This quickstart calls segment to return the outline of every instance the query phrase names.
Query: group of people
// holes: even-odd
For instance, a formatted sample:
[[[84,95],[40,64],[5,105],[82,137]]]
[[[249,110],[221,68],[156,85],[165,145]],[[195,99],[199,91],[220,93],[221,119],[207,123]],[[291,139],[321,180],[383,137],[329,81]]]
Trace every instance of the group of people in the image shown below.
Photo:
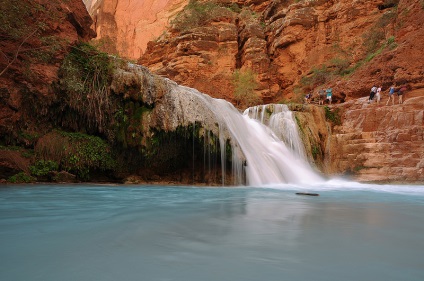
[[[398,87],[394,84],[388,89],[388,99],[385,105],[389,105],[391,99],[392,101],[392,105],[394,105],[395,93],[398,97],[398,103],[401,104],[403,103],[403,96],[407,89],[405,85]],[[326,100],[330,105],[332,102],[332,88],[328,88],[325,90],[322,88],[318,90],[317,96],[318,104],[322,106]],[[381,100],[382,90],[382,86],[373,85],[370,92],[368,103],[371,103],[375,99],[377,104],[379,104]],[[310,104],[314,96],[312,92],[305,95],[305,103]]]
[[[317,95],[318,99],[318,103],[319,105],[323,105],[325,100],[326,101],[330,104],[331,104],[332,100],[332,89],[330,88],[325,89],[327,90],[321,89],[319,90]],[[311,103],[313,96],[312,92],[309,92],[305,97],[305,103]]]
[[[394,94],[397,93],[398,97],[398,103],[401,104],[403,103],[403,96],[406,91],[406,86],[403,86],[396,88],[396,85],[393,85],[389,88],[388,93],[388,99],[385,105],[389,105],[390,100],[392,100],[392,105],[394,105]],[[374,98],[376,99],[376,103],[379,104],[381,99],[382,86],[381,85],[377,87],[375,84],[371,89],[370,94],[368,101],[368,103],[371,103]]]

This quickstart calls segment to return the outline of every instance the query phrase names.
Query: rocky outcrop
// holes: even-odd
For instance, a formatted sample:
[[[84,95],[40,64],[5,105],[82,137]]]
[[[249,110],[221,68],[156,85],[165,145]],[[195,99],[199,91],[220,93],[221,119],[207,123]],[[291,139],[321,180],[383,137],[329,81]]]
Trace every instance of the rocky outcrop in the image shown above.
[[[48,106],[58,98],[50,85],[57,80],[59,67],[69,49],[69,45],[81,40],[89,40],[96,35],[90,28],[92,21],[81,0],[62,1],[30,0],[17,2],[11,1],[5,1],[2,10],[0,29],[1,34],[0,47],[1,51],[0,64],[0,143],[31,146],[39,133],[48,127],[45,122],[48,117]]]
[[[161,75],[169,77],[182,84],[197,88],[211,96],[225,98],[229,100],[233,98],[234,86],[232,73],[236,70],[253,69],[256,74],[257,86],[255,90],[265,103],[289,100],[301,101],[306,91],[314,91],[319,87],[333,87],[334,100],[338,102],[366,95],[373,83],[381,84],[386,88],[392,83],[410,83],[412,88],[423,88],[422,79],[423,75],[419,57],[423,55],[420,44],[423,38],[423,10],[420,1],[342,1],[318,1],[261,1],[250,6],[239,4],[239,10],[235,9],[223,16],[204,20],[201,27],[194,27],[181,33],[172,25],[167,34],[148,44],[148,48],[139,62]],[[222,25],[231,31],[226,38],[226,49],[222,49],[223,39],[213,37],[204,42],[206,36],[195,36],[199,34],[216,34],[216,28],[222,30]],[[216,84],[226,86],[216,90]],[[216,5],[216,9],[227,4]],[[225,60],[224,68],[220,63]]]
[[[358,68],[346,79],[337,79],[330,83],[336,93],[344,93],[349,97],[356,98],[366,96],[369,92],[372,85],[382,85],[384,90],[388,89],[392,84],[396,84],[397,86],[408,85],[410,89],[424,89],[424,71],[420,62],[423,55],[423,50],[420,46],[420,42],[424,41],[424,10],[422,1],[407,1],[401,0],[396,8],[391,8],[383,9],[379,5],[382,14],[373,24],[370,30],[364,34],[371,38],[380,32],[384,31],[386,41],[385,46],[368,55],[367,59],[360,61],[364,65]]]
[[[359,181],[396,182],[424,182],[424,91],[417,90],[406,93],[404,104],[392,103],[385,105],[386,99],[380,104],[367,104],[367,98],[362,98],[350,101],[341,106],[343,122],[341,126],[336,126],[330,139],[327,154],[327,171],[333,174],[343,174]]]
[[[52,114],[49,110],[49,106],[57,100],[59,95],[53,90],[52,85],[58,78],[58,70],[71,45],[80,40],[88,41],[96,35],[90,28],[92,21],[84,5],[81,0],[59,1],[35,0],[26,0],[24,1],[2,1],[2,12],[0,18],[0,137],[0,177],[5,178],[21,172],[28,173],[30,164],[34,156],[32,149],[39,136],[51,129],[53,125],[49,120]]]

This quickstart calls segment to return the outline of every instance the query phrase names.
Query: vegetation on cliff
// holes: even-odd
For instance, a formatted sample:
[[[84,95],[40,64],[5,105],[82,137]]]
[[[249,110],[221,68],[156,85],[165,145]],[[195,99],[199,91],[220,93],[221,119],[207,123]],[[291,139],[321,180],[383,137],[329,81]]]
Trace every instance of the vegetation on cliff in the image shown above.
[[[71,50],[65,58],[59,71],[59,81],[57,89],[60,94],[61,92],[59,105],[62,112],[66,112],[65,120],[70,123],[74,122],[84,124],[85,129],[92,132],[107,133],[107,124],[111,122],[112,110],[112,105],[110,99],[110,85],[114,66],[112,61],[108,54],[99,51],[91,45],[86,43],[80,43],[71,47]],[[72,129],[83,129],[81,128],[70,124]],[[68,125],[63,124],[64,120],[62,120],[62,125]]]
[[[240,70],[236,70],[233,75],[234,93],[234,101],[237,107],[241,108],[245,108],[256,105],[262,103],[261,97],[256,94],[255,90],[258,86],[256,75],[252,70],[249,69],[244,71]]]
[[[226,6],[225,4],[218,1],[206,1],[190,0],[183,10],[171,21],[172,27],[176,30],[182,32],[189,31],[189,30],[200,26],[204,26],[210,22],[214,20],[218,20],[221,18],[229,17],[229,18],[233,17],[233,12],[235,11],[239,13],[240,9],[237,4],[233,3]]]

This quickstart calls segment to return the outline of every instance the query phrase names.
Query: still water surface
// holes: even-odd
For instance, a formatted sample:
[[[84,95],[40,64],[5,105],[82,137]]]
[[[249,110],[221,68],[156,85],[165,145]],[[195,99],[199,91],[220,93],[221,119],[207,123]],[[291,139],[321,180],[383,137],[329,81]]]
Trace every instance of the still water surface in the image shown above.
[[[308,189],[320,193],[319,197],[296,196],[295,192],[303,188],[293,186],[214,188],[147,186],[62,185],[0,186],[0,280],[10,281],[35,280],[46,281],[125,280],[160,281],[227,281],[250,280],[255,281],[308,280],[386,280],[424,280],[424,186],[383,186],[351,185],[333,183]]]

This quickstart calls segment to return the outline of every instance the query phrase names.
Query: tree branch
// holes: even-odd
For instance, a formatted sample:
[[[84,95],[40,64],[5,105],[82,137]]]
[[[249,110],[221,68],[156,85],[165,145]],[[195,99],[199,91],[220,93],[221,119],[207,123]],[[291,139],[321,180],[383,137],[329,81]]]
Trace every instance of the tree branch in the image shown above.
[[[24,43],[38,31],[38,28],[37,28],[26,37],[23,40],[18,47],[12,60],[10,60],[6,67],[0,72],[0,76],[2,76],[8,69],[16,60],[22,47]],[[2,53],[4,54],[3,51]]]

